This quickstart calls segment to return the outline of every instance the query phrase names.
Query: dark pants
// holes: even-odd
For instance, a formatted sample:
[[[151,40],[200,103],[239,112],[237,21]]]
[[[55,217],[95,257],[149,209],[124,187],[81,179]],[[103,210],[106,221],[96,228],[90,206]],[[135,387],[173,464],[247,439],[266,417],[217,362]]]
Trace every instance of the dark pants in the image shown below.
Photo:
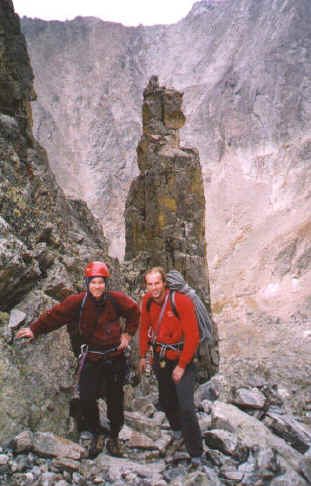
[[[158,381],[159,389],[159,398],[160,404],[173,430],[181,430],[187,450],[191,457],[200,457],[203,451],[201,433],[196,414],[193,397],[194,391],[194,380],[195,368],[193,364],[187,366],[183,376],[179,382],[175,384],[172,378],[172,372],[178,362],[167,360],[164,368],[160,367],[158,356],[155,356],[154,365],[154,370]]]
[[[83,428],[94,433],[98,432],[100,427],[97,399],[101,396],[102,391],[104,390],[104,395],[107,405],[107,415],[110,422],[110,435],[116,439],[124,423],[124,394],[123,389],[125,373],[125,359],[123,355],[114,358],[95,362],[87,360],[81,372],[79,384],[80,400],[83,418]]]

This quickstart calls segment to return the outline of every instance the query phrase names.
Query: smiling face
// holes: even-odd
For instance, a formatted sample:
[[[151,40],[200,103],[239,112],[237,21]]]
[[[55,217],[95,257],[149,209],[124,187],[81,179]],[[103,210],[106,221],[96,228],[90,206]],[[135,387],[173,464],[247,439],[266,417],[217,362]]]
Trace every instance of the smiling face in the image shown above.
[[[167,282],[163,281],[162,275],[158,272],[152,272],[147,274],[145,278],[147,290],[150,292],[155,302],[160,303],[163,301],[165,293],[166,287],[166,283]]]
[[[89,283],[88,287],[91,294],[95,299],[100,299],[104,293],[106,285],[105,280],[103,277],[94,277]]]

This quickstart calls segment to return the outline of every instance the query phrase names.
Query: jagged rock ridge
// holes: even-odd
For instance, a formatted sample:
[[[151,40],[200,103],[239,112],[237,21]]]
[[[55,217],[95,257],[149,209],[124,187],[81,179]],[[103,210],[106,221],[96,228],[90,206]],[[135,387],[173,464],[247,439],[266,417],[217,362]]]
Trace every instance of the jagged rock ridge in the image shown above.
[[[14,330],[20,325],[29,323],[40,313],[71,293],[80,291],[83,286],[83,268],[90,259],[106,259],[111,266],[115,286],[120,285],[118,264],[107,256],[107,244],[100,226],[83,201],[66,199],[62,190],[57,184],[48,164],[46,153],[33,137],[30,101],[34,99],[32,80],[33,76],[18,18],[15,14],[11,0],[0,4],[0,93],[0,214],[0,394],[1,398],[0,427],[0,439],[5,440],[24,427],[37,428],[58,432],[66,429],[68,420],[68,402],[73,379],[74,361],[66,331],[62,330],[31,346],[22,347],[14,343]]]

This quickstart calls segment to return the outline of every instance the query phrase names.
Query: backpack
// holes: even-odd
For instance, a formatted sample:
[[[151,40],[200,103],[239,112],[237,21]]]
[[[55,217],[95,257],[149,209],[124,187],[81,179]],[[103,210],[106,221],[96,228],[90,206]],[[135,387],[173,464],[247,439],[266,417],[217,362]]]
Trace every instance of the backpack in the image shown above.
[[[172,270],[166,274],[167,286],[170,291],[169,295],[172,311],[179,320],[180,316],[176,307],[175,298],[176,291],[184,294],[191,298],[194,305],[199,328],[200,340],[194,360],[197,366],[197,379],[199,383],[203,383],[207,381],[218,372],[219,368],[218,330],[216,326],[204,304],[193,288],[186,283],[181,273],[176,270]],[[147,311],[149,311],[152,300],[151,297],[147,303]]]

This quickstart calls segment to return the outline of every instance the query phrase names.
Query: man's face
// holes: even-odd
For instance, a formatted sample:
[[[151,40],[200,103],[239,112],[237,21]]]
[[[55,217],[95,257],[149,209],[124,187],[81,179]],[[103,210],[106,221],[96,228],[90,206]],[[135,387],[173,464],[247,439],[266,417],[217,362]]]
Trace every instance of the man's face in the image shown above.
[[[103,277],[95,277],[90,281],[89,286],[89,290],[92,295],[95,299],[100,299],[102,296],[105,290],[105,281]]]
[[[146,276],[146,286],[147,290],[151,293],[152,297],[156,302],[161,303],[164,297],[166,286],[165,282],[162,279],[161,273],[155,272],[151,273]]]

